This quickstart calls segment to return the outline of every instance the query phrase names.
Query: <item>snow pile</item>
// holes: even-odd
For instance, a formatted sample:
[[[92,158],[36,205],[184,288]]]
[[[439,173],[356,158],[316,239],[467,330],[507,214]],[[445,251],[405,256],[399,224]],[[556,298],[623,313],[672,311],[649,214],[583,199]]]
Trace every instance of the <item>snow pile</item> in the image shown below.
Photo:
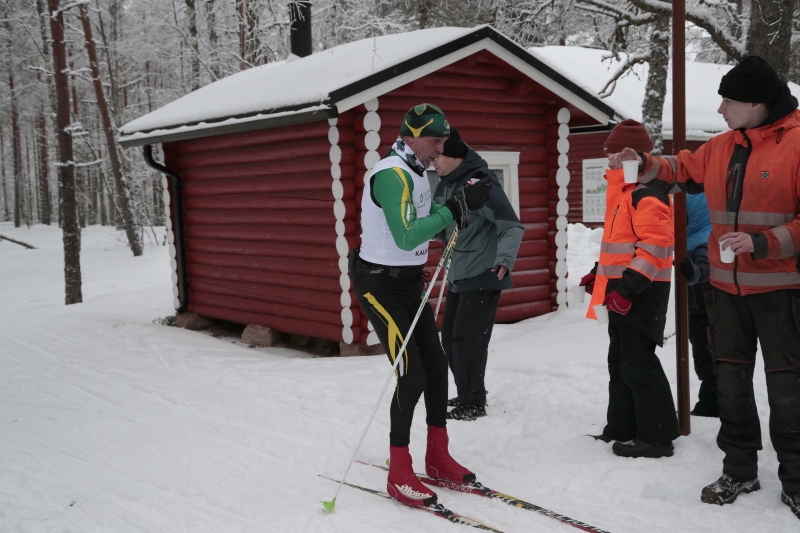
[[[603,228],[590,229],[580,223],[568,224],[568,237],[567,260],[569,274],[568,278],[569,292],[571,293],[574,286],[579,284],[581,278],[591,271],[599,257],[600,249],[600,245],[602,240]]]
[[[721,99],[717,92],[721,79],[733,66],[686,61],[686,119],[687,135],[689,139],[708,140],[715,133],[729,130],[727,124],[717,112]],[[608,51],[572,46],[547,46],[528,49],[530,53],[594,95],[601,91],[626,57],[624,53],[620,54],[620,60],[606,59],[611,55]],[[629,118],[642,122],[642,108],[649,65],[645,62],[634,66],[630,72],[618,80],[612,94],[603,100],[625,118]],[[672,75],[670,67],[663,113],[663,129],[667,138],[672,138],[673,123],[672,118]],[[800,99],[800,85],[789,83],[792,93]]]
[[[15,228],[0,222],[0,233],[39,246],[34,251],[0,240],[0,361],[0,531],[41,533],[242,532],[459,532],[467,529],[345,486],[331,515],[324,512],[318,501],[332,498],[336,485],[317,476],[340,477],[390,367],[385,357],[315,358],[287,349],[249,349],[236,341],[154,324],[151,320],[173,312],[167,248],[150,243],[142,257],[133,258],[114,229],[91,227],[82,231],[83,304],[64,306],[61,234],[57,227]],[[764,451],[760,453],[762,489],[721,508],[699,502],[700,489],[720,475],[722,454],[715,445],[718,420],[692,418],[692,436],[678,439],[674,458],[653,460],[622,459],[611,454],[611,446],[584,436],[602,431],[607,403],[606,330],[584,316],[585,306],[495,328],[487,367],[488,416],[474,422],[450,422],[451,450],[455,458],[474,470],[486,485],[614,533],[672,533],[676,532],[779,533],[798,530],[798,521],[781,501],[776,458],[767,434],[768,410],[762,364],[756,369],[755,392],[763,426]],[[541,515],[471,495],[438,489],[442,504],[506,532],[567,532],[576,530]],[[357,458],[380,464],[388,457],[389,398],[387,394]],[[596,258],[596,233],[576,225],[569,228],[569,265],[578,278]],[[411,449],[418,471],[423,468],[426,426],[421,405],[413,424]],[[357,463],[349,476],[351,482],[379,489],[385,487],[386,473]],[[659,353],[675,392],[675,348],[671,340]],[[693,397],[700,385],[692,374]]]

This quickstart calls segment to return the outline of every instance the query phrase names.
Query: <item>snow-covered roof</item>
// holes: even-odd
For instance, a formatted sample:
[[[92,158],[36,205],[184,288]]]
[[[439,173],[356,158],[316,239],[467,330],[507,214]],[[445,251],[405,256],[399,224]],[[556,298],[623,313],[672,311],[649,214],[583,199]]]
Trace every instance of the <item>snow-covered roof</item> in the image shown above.
[[[706,140],[720,132],[728,130],[727,124],[717,112],[721,99],[717,92],[721,78],[732,66],[686,61],[686,117],[687,139]],[[560,72],[576,84],[597,96],[620,66],[621,61],[612,59],[602,60],[611,55],[608,51],[570,46],[549,46],[529,49],[531,54]],[[631,73],[618,80],[612,94],[602,99],[623,117],[641,121],[648,67],[647,63],[634,65]],[[673,130],[672,107],[672,77],[670,69],[662,118],[665,138],[671,139]],[[800,85],[789,83],[792,93],[800,99]],[[621,60],[627,57],[621,53]]]
[[[488,50],[555,94],[603,123],[614,118],[612,109],[593,92],[586,92],[556,69],[544,64],[518,45],[489,26],[481,26],[474,28],[434,28],[361,40],[345,44],[298,59],[273,63],[243,71],[203,87],[124,125],[120,130],[120,140],[124,147],[205,136],[287,123],[314,120],[345,111],[482,50]]]

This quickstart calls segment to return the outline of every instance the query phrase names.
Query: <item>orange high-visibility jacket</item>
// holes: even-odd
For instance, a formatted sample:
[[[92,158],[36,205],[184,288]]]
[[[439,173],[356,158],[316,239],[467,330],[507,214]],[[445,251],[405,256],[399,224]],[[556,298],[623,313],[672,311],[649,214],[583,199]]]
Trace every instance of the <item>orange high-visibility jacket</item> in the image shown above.
[[[624,184],[623,170],[606,170],[608,185],[606,193],[606,209],[602,242],[591,301],[586,318],[597,319],[592,306],[602,304],[605,297],[607,284],[610,279],[622,278],[626,270],[631,269],[651,281],[671,282],[672,258],[674,241],[673,218],[673,208],[670,200],[641,184]]]
[[[797,254],[800,249],[800,110],[795,110],[772,124],[748,130],[733,130],[714,137],[693,153],[687,150],[680,151],[677,156],[662,157],[648,156],[640,181],[663,192],[677,183],[680,188],[692,193],[706,191],[712,226],[712,232],[708,244],[711,284],[729,293],[743,295],[762,293],[779,289],[800,289]],[[726,233],[735,231],[751,233],[756,251],[738,255],[732,264],[720,262],[719,238]]]

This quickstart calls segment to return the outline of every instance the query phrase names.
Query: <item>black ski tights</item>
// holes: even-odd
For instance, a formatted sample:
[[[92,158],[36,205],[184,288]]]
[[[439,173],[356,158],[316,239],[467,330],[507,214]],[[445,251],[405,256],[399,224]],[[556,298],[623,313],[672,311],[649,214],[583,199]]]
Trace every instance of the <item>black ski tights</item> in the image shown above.
[[[394,446],[408,446],[410,439],[410,430],[415,407],[423,393],[427,414],[426,420],[428,425],[445,427],[448,389],[448,364],[440,342],[430,305],[426,303],[397,369],[397,383],[390,410],[391,423],[390,444]],[[380,273],[369,273],[356,278],[353,283],[359,303],[372,324],[378,337],[390,360],[393,364],[421,302],[423,284],[420,276],[406,276],[402,279],[392,278]]]

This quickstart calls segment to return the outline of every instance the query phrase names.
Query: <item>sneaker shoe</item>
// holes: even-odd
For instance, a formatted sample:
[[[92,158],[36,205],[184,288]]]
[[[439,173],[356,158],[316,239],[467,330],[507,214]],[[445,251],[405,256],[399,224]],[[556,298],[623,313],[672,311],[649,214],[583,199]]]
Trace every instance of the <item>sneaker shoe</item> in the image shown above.
[[[476,420],[477,418],[486,416],[485,405],[462,403],[457,406],[447,413],[446,418],[454,420],[471,421]]]
[[[788,494],[783,490],[781,497],[782,502],[789,506],[792,511],[796,517],[800,518],[800,493],[790,493]]]
[[[652,458],[668,457],[673,455],[674,446],[672,442],[662,445],[655,445],[644,442],[638,439],[635,439],[629,443],[615,442],[612,448],[614,454],[622,457],[637,458],[643,457]]]
[[[390,446],[390,458],[387,485],[387,493],[394,498],[409,506],[429,506],[437,503],[437,494],[421,482],[414,473],[410,454],[407,446]]]
[[[705,503],[721,505],[733,503],[740,493],[749,493],[760,489],[760,484],[757,477],[748,480],[735,477],[729,474],[724,473],[718,480],[702,489],[701,496],[701,500]]]
[[[427,446],[426,455],[426,474],[434,479],[445,480],[458,485],[463,485],[468,484],[476,480],[475,474],[471,472],[453,459],[449,453],[449,439],[446,427],[428,426]]]

